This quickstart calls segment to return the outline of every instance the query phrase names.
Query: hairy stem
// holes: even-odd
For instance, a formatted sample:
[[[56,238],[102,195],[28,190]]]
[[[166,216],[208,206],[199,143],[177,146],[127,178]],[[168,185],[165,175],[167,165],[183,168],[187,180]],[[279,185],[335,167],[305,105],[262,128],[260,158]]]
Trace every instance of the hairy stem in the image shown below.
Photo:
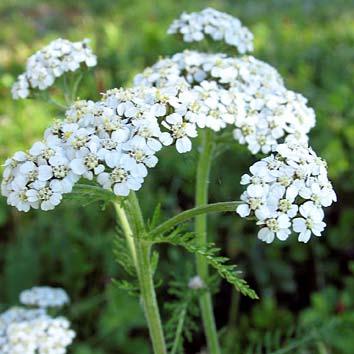
[[[197,169],[195,203],[196,207],[202,206],[208,204],[208,186],[214,145],[212,133],[211,129],[205,129],[201,131],[202,139],[201,150],[200,152]],[[200,297],[200,304],[204,328],[205,333],[210,354],[221,354],[213,310],[212,300],[210,292],[205,292]],[[195,224],[195,229],[197,241],[200,245],[205,245],[207,242],[207,218],[206,214],[196,215]],[[205,283],[208,279],[208,265],[204,257],[200,255],[196,255],[196,262],[198,274]]]
[[[142,239],[142,237],[145,231],[145,225],[137,198],[134,192],[130,192],[125,208],[129,214],[129,219],[133,227],[129,229],[134,231],[132,246],[136,255],[136,265],[141,296],[145,315],[148,324],[150,336],[155,354],[167,354],[166,346],[161,321],[154,285],[150,257],[151,245]],[[128,217],[122,220],[124,221],[128,221]],[[123,231],[127,229],[122,225]]]

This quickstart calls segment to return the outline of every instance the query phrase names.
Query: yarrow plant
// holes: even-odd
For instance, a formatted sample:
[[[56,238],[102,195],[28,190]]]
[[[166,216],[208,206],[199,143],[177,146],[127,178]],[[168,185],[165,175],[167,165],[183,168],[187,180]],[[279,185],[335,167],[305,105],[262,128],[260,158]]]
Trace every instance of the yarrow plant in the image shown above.
[[[315,124],[315,113],[302,95],[287,89],[280,75],[274,68],[250,55],[232,56],[221,53],[210,53],[211,43],[207,52],[187,50],[162,59],[136,76],[133,88],[113,88],[104,93],[99,101],[79,100],[70,103],[63,117],[54,121],[44,133],[42,140],[34,143],[28,151],[17,152],[5,162],[1,191],[9,204],[24,212],[34,209],[52,210],[62,202],[64,196],[113,204],[124,238],[117,237],[116,248],[117,260],[138,283],[138,288],[126,280],[116,281],[117,285],[131,292],[140,294],[155,354],[177,353],[183,342],[182,326],[186,321],[187,308],[195,296],[185,297],[182,291],[171,292],[182,299],[182,312],[176,306],[166,328],[174,339],[171,345],[166,342],[157,301],[153,276],[157,260],[150,248],[156,244],[167,243],[182,247],[196,256],[196,275],[184,285],[187,290],[198,294],[202,318],[209,352],[213,354],[221,353],[212,307],[210,266],[244,295],[256,299],[257,295],[225,257],[218,256],[218,249],[208,242],[206,215],[211,212],[236,211],[242,217],[254,217],[260,227],[258,238],[268,243],[278,239],[284,241],[293,233],[297,234],[300,242],[308,242],[312,234],[320,236],[325,227],[323,208],[331,205],[337,198],[328,177],[326,164],[309,146],[308,134]],[[150,169],[158,164],[158,152],[173,144],[179,154],[198,151],[198,160],[195,187],[195,206],[159,224],[157,208],[149,224],[144,221],[135,192],[141,189]],[[80,68],[81,63],[91,66],[96,65],[96,58],[85,41],[75,43],[59,39],[29,58],[26,72],[19,77],[12,90],[14,98],[25,98],[35,89],[43,90],[55,84],[55,78]],[[206,9],[200,12],[182,15],[172,23],[167,33],[180,35],[185,42],[200,42],[208,38],[243,54],[253,50],[253,35],[238,19],[212,9]],[[223,202],[208,204],[208,185],[212,162],[217,145],[228,146],[235,143],[244,144],[252,154],[268,154],[250,167],[250,173],[242,176],[241,183],[246,188],[239,201]],[[60,289],[34,288],[22,293],[20,297],[24,304],[41,308],[60,307],[70,300]],[[188,233],[182,224],[195,218],[194,233]],[[75,97],[75,92],[63,92],[68,97]]]
[[[25,307],[14,307],[0,314],[0,353],[5,354],[63,354],[67,352],[67,348],[72,342],[75,336],[75,332],[70,327],[70,322],[64,317],[53,317],[48,314],[46,308],[51,307],[60,307],[68,303],[69,299],[65,291],[59,288],[41,287],[36,287],[31,289],[23,291],[20,295],[20,302],[24,305],[31,306],[31,308]]]

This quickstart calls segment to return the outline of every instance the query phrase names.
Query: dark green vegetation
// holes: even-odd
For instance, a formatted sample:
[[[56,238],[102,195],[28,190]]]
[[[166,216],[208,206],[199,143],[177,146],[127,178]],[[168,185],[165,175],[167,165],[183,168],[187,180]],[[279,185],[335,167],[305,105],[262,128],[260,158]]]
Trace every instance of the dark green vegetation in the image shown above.
[[[317,112],[317,126],[311,133],[311,143],[319,155],[327,160],[331,177],[340,201],[327,211],[328,228],[321,239],[313,238],[308,245],[299,244],[294,237],[289,242],[266,245],[256,240],[255,226],[231,213],[211,216],[210,225],[215,242],[244,273],[247,280],[260,296],[260,302],[240,297],[223,281],[215,295],[215,311],[225,354],[243,354],[247,353],[350,354],[354,352],[354,260],[353,232],[354,228],[354,111],[353,107],[354,49],[354,4],[352,0],[319,0],[177,1],[113,1],[107,0],[67,1],[2,0],[0,6],[0,157],[2,161],[17,150],[25,148],[39,138],[56,113],[51,107],[36,101],[13,102],[8,91],[16,76],[22,71],[26,57],[57,36],[79,41],[83,37],[91,38],[99,60],[97,69],[86,77],[79,95],[84,98],[98,98],[97,92],[129,83],[134,75],[162,55],[169,55],[183,48],[181,44],[164,34],[169,24],[181,11],[198,10],[209,5],[237,16],[255,33],[255,56],[270,63],[280,71],[289,87],[306,95]],[[86,206],[66,202],[53,212],[34,212],[24,215],[6,206],[6,200],[0,198],[0,311],[14,303],[20,290],[38,284],[63,286],[71,295],[73,304],[67,311],[79,336],[70,352],[77,354],[150,354],[144,319],[137,300],[115,286],[111,279],[121,277],[123,271],[111,252],[115,235],[114,213],[110,207],[103,211],[99,203]],[[171,148],[160,153],[161,162],[151,173],[139,195],[147,216],[159,201],[162,205],[162,218],[193,206],[194,181],[196,158],[192,153],[182,157]],[[188,332],[195,330],[192,344],[186,343],[186,354],[199,352],[204,341],[196,311],[194,296],[180,290],[181,283],[187,284],[189,276],[193,276],[192,258],[179,248],[162,246],[156,279],[159,284],[158,293],[165,323],[174,330],[174,318],[168,322],[171,312],[177,314],[187,307],[193,310],[186,316]],[[235,145],[215,162],[210,188],[212,201],[235,200],[240,195],[239,179],[254,159],[245,148]],[[177,298],[182,298],[167,309],[163,304]],[[170,287],[172,279],[178,285],[175,290]]]

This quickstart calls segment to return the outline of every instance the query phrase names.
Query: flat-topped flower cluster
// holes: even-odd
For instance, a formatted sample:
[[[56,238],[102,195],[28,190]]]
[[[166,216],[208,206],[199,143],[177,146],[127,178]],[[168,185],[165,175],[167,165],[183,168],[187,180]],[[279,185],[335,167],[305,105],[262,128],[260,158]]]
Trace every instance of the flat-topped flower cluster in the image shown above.
[[[241,217],[254,216],[258,219],[257,223],[261,228],[258,234],[258,238],[268,243],[272,242],[276,238],[283,241],[287,239],[292,231],[298,233],[298,239],[302,242],[308,242],[312,234],[320,236],[326,225],[323,221],[324,216],[323,207],[329,207],[336,199],[336,195],[328,178],[326,163],[316,155],[312,149],[303,145],[291,144],[281,144],[276,148],[276,153],[257,162],[250,167],[250,173],[242,176],[241,184],[248,186],[240,199],[245,203],[238,206],[237,211]]]
[[[156,154],[163,146],[175,143],[177,150],[182,153],[191,150],[191,138],[197,136],[196,125],[189,117],[191,113],[189,107],[197,98],[178,88],[178,87],[161,89],[151,88],[116,89],[108,91],[99,102],[78,101],[67,111],[65,120],[56,122],[45,132],[43,141],[35,143],[28,152],[19,152],[6,161],[1,188],[2,194],[8,197],[8,203],[21,211],[27,211],[31,208],[52,209],[61,202],[63,194],[71,192],[74,185],[80,178],[95,179],[104,189],[112,189],[117,196],[127,196],[130,190],[139,190],[150,168],[154,167],[158,161]]]
[[[273,67],[251,56],[245,56],[238,58],[229,57],[223,54],[211,54],[192,51],[185,51],[159,61],[136,76],[134,81],[135,85],[159,87],[178,85],[183,85],[190,88],[194,92],[200,92],[199,99],[192,108],[194,120],[200,128],[208,127],[216,132],[230,124],[233,128],[234,137],[240,144],[247,144],[248,149],[254,154],[259,152],[268,153],[275,148],[277,144],[284,142],[308,142],[307,134],[315,124],[315,114],[313,109],[307,106],[307,101],[302,95],[286,89],[281,77]],[[218,109],[221,103],[224,109]]]
[[[27,60],[26,71],[19,76],[12,88],[12,95],[14,99],[22,99],[28,97],[33,89],[45,90],[54,84],[55,79],[67,72],[72,72],[78,70],[83,62],[89,67],[95,66],[98,61],[88,44],[89,40],[86,39],[79,42],[71,42],[68,40],[59,38],[53,41],[47,46],[43,48],[34,54]]]
[[[75,336],[75,332],[70,329],[70,322],[64,317],[51,317],[44,307],[40,308],[30,309],[22,307],[14,307],[0,314],[0,354],[62,354],[66,353],[67,348],[72,342]],[[48,287],[43,287],[44,293],[42,294],[48,297],[51,290],[53,291],[51,297],[53,301],[51,303],[47,302],[48,307],[57,306],[58,302],[55,299],[59,289],[52,289]],[[59,298],[62,298],[62,294],[66,292],[60,288],[61,292]],[[39,294],[41,288],[37,288],[37,298]]]
[[[199,12],[183,13],[178,19],[174,20],[168,30],[168,34],[182,34],[184,42],[198,42],[202,40],[206,37],[210,37],[213,41],[223,41],[228,45],[235,47],[242,54],[248,52],[253,51],[253,34],[248,29],[242,25],[240,20],[230,15],[211,8],[207,8]]]
[[[64,289],[60,288],[56,288],[45,286],[40,287],[34,287],[30,289],[25,290],[20,293],[20,302],[25,305],[29,306],[33,306],[41,308],[58,308],[62,307],[70,302],[68,295]]]

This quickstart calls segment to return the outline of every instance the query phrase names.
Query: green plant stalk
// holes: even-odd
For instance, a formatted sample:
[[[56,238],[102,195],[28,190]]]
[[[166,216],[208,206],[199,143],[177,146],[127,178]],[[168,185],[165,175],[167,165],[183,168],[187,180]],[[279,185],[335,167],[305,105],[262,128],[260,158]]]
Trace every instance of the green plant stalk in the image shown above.
[[[162,234],[170,230],[174,227],[187,221],[199,215],[211,213],[220,212],[235,211],[237,206],[243,202],[240,201],[231,201],[227,202],[220,202],[203,205],[199,206],[182,212],[162,223],[149,232],[149,234],[154,235]]]
[[[180,314],[180,316],[177,327],[176,332],[175,338],[172,349],[171,348],[170,354],[176,354],[178,349],[179,345],[183,332],[183,328],[185,320],[185,318],[187,310],[187,303],[183,308]]]
[[[143,240],[142,237],[145,231],[145,225],[137,198],[134,192],[130,192],[128,199],[123,208],[115,206],[119,217],[123,222],[122,225],[123,230],[126,235],[129,246],[136,258],[136,266],[139,282],[139,286],[145,315],[148,325],[151,340],[153,346],[154,354],[167,354],[166,346],[161,321],[154,285],[150,259],[151,244]]]
[[[137,258],[135,246],[134,241],[134,236],[126,213],[124,209],[121,205],[119,201],[115,201],[113,204],[117,215],[124,234],[126,239],[127,244],[129,248],[136,270],[137,268]]]
[[[212,131],[209,129],[203,129],[201,132],[202,144],[197,167],[195,203],[196,207],[202,206],[208,204],[208,188],[211,164],[214,147]],[[212,300],[210,292],[206,292],[200,295],[200,305],[204,329],[210,354],[221,354],[213,310]],[[195,217],[195,229],[197,241],[200,245],[207,245],[207,218],[206,214],[202,214]],[[196,261],[197,271],[202,280],[207,283],[209,274],[208,269],[208,265],[205,259],[200,255],[196,255]]]

